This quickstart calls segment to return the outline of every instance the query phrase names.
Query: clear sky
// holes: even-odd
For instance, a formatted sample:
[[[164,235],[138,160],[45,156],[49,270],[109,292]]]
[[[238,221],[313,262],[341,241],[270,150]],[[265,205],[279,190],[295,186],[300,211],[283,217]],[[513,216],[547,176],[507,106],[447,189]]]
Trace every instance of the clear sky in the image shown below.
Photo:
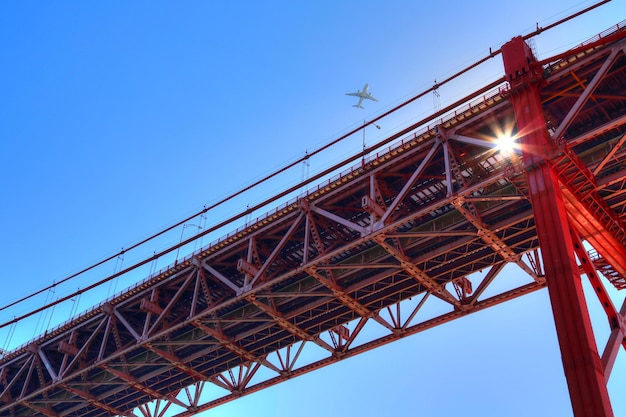
[[[0,307],[72,274],[211,204],[383,112],[495,50],[512,37],[549,24],[595,2],[528,0],[524,2],[488,1],[345,1],[294,2],[142,1],[127,2],[43,1],[3,2],[0,6],[0,257]],[[204,415],[306,416],[331,415],[358,416],[572,416],[547,291],[542,291],[436,328],[222,406]],[[538,55],[542,59],[574,46],[626,18],[626,0],[617,0],[535,38]],[[362,147],[360,135],[348,145],[312,161],[216,213],[209,223],[251,205]],[[441,102],[444,106],[503,74],[499,56],[454,84],[440,89]],[[430,94],[407,111],[381,122],[381,130],[368,130],[366,141],[375,141],[434,111]],[[609,384],[615,415],[626,417],[626,353],[621,351]],[[15,327],[9,340],[5,329],[0,330],[0,347],[13,347],[26,341],[47,325],[70,318],[59,312],[32,325]],[[601,351],[608,337],[606,319],[592,294],[588,298]],[[83,310],[133,282],[120,282],[75,302],[75,311]],[[343,94],[362,88],[366,81],[379,103],[366,102],[364,110],[353,108],[354,99]],[[41,297],[15,309],[0,311],[1,323],[44,304]],[[146,255],[177,241],[191,230],[177,230],[169,239],[147,249]],[[87,283],[73,280],[71,286],[43,294],[53,300]],[[109,262],[99,277],[121,268]],[[619,308],[625,294],[612,294]]]

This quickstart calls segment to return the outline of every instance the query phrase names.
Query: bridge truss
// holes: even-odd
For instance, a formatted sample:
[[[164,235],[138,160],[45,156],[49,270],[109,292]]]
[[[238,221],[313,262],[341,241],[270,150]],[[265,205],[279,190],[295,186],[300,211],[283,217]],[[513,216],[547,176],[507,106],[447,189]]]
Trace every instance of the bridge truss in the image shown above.
[[[589,345],[585,354],[594,359],[602,378],[607,378],[620,346],[624,346],[626,303],[618,313],[606,294],[597,273],[604,275],[617,289],[626,288],[626,41],[624,28],[619,26],[584,45],[545,62],[519,61],[517,51],[504,54],[507,76],[383,141],[376,154],[366,157],[364,152],[347,160],[346,167],[360,159],[358,164],[234,232],[28,344],[3,356],[0,362],[0,416],[130,416],[191,415],[393,341],[549,286],[552,297],[555,266],[545,252],[563,254],[563,248],[543,236],[539,219],[553,207],[537,200],[537,169],[552,178],[562,204],[570,260],[577,256],[576,275],[587,274],[606,309],[612,334],[602,357]],[[516,264],[528,277],[527,283],[500,292],[492,284],[508,264]],[[508,133],[519,139],[523,153],[507,152],[497,147],[498,137]],[[529,89],[536,97],[541,120],[522,120]],[[439,315],[423,317],[421,312],[433,299],[443,308]],[[528,126],[549,139],[542,143],[530,143]],[[383,334],[366,338],[363,329],[374,323]],[[576,355],[563,358],[570,391],[574,380],[567,372]],[[575,415],[583,416],[590,406],[574,404]],[[202,395],[211,389],[222,393],[209,401]],[[317,357],[306,361],[304,352],[313,347]],[[559,317],[555,311],[558,335],[579,330],[560,330]]]

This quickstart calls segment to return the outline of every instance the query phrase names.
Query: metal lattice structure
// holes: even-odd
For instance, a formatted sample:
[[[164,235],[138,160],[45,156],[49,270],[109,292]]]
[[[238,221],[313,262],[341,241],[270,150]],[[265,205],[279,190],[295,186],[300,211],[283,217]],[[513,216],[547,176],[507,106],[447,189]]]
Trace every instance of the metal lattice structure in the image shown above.
[[[162,415],[169,407],[178,407],[177,416],[188,416],[437,325],[539,290],[547,285],[531,197],[533,186],[527,182],[534,164],[547,166],[558,181],[584,271],[593,277],[598,270],[618,289],[626,288],[626,32],[619,25],[585,45],[534,66],[542,71],[537,82],[544,128],[554,142],[542,160],[494,148],[498,131],[524,137],[513,103],[518,92],[511,74],[439,112],[425,123],[420,122],[385,140],[389,146],[260,219],[204,248],[167,269],[23,347],[3,356],[0,363],[0,416],[110,416]],[[527,273],[529,283],[487,297],[483,295],[507,264],[514,264]],[[613,323],[614,340],[602,357],[605,369],[609,368],[624,337],[624,309],[618,314],[612,305],[605,307]],[[445,313],[420,321],[420,310],[429,298],[437,298],[445,308]],[[381,337],[359,342],[362,328],[373,321],[386,331]],[[301,351],[313,345],[323,357],[302,364]],[[201,395],[210,385],[223,389],[224,395],[206,402]],[[581,248],[580,239],[588,242],[595,250],[591,256]]]

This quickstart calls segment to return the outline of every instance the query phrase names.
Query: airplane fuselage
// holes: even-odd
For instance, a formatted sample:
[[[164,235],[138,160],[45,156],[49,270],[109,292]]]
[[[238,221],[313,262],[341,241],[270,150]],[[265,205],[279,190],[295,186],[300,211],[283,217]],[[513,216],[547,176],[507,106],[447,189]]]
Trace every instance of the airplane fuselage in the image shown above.
[[[352,106],[355,107],[360,108],[364,108],[362,105],[363,100],[367,99],[378,102],[376,101],[379,101],[371,95],[368,91],[370,85],[366,83],[362,90],[358,90],[357,92],[353,93],[347,93],[346,95],[354,96],[359,97],[359,100],[357,104]]]

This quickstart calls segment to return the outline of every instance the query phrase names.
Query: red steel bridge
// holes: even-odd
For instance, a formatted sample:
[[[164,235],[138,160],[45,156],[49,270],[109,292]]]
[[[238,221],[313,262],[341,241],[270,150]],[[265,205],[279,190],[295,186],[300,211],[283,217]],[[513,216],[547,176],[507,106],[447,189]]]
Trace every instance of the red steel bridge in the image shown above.
[[[0,360],[0,416],[96,417],[101,416],[189,416],[382,345],[547,287],[549,292],[574,414],[578,416],[613,416],[606,383],[617,354],[626,346],[626,303],[618,310],[606,293],[600,274],[619,290],[626,287],[626,30],[622,23],[566,53],[539,62],[522,36],[513,39],[491,55],[503,55],[504,77],[333,167],[342,173],[311,187],[307,192],[251,222],[31,342],[3,355]],[[603,352],[598,352],[581,286],[581,275],[590,280],[607,314],[611,335]],[[507,264],[515,264],[527,274],[529,283],[492,295],[491,284]],[[420,313],[428,298],[438,299],[445,307],[444,313],[422,320]],[[379,324],[385,334],[364,341],[359,338],[367,323]],[[518,152],[496,146],[505,135],[514,137]],[[305,346],[315,346],[321,357],[305,361]],[[202,394],[210,387],[219,387],[224,394],[208,400]]]

